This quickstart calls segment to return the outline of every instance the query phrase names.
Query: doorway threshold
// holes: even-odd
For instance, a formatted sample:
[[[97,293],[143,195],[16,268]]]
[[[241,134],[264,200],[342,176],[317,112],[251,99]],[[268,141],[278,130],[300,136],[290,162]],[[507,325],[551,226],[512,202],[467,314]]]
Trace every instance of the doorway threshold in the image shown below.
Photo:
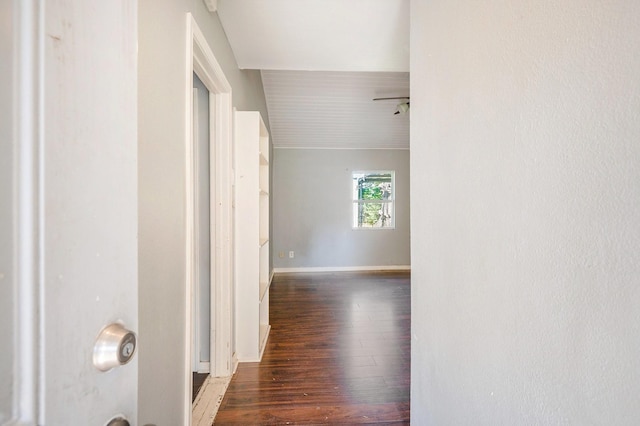
[[[230,381],[231,377],[215,377],[208,376],[197,395],[192,405],[192,426],[210,426],[212,425]]]

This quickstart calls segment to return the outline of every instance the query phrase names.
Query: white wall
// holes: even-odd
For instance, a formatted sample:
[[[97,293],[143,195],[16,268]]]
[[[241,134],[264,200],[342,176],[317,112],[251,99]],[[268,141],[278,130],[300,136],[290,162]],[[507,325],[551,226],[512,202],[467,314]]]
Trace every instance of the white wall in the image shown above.
[[[239,71],[217,16],[208,12],[202,0],[140,0],[139,5],[139,197],[140,338],[139,424],[152,423],[158,426],[181,424],[185,393],[190,393],[191,389],[185,389],[183,375],[185,330],[185,220],[184,213],[185,191],[185,104],[186,12],[192,12],[233,89],[233,105],[241,110],[260,110],[267,121],[265,101],[259,71]]]
[[[604,424],[640,424],[640,285],[640,25],[640,1],[593,1],[535,2],[520,0],[497,2],[456,2],[436,0],[411,3],[411,81],[412,315],[412,422],[416,424]]]
[[[271,254],[275,268],[381,266],[410,265],[409,218],[409,150],[335,150],[313,149],[274,149],[272,158],[273,176],[272,192],[273,224]],[[396,229],[374,230],[352,230],[352,171],[394,170],[396,187]],[[293,260],[288,257],[288,251],[296,252]],[[285,252],[285,258],[279,258],[278,252]]]

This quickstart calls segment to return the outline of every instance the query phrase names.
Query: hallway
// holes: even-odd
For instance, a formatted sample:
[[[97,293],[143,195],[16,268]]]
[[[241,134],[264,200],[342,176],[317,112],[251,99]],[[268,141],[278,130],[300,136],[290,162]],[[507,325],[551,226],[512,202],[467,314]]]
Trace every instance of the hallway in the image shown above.
[[[409,422],[410,373],[410,272],[350,272],[343,273],[285,274],[275,276],[270,290],[271,334],[261,363],[241,363],[230,384],[216,418],[215,424],[307,424],[311,423],[366,424],[377,423],[400,424]]]

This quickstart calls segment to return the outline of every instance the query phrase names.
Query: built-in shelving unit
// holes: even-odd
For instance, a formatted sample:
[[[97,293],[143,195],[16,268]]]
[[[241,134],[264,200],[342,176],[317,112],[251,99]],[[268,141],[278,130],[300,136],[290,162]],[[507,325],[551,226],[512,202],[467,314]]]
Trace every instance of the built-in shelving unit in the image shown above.
[[[235,113],[236,166],[235,203],[236,220],[235,224],[236,272],[236,355],[239,362],[253,362],[261,360],[270,330],[269,319],[269,265],[270,253],[269,228],[269,135],[259,112],[239,112]]]

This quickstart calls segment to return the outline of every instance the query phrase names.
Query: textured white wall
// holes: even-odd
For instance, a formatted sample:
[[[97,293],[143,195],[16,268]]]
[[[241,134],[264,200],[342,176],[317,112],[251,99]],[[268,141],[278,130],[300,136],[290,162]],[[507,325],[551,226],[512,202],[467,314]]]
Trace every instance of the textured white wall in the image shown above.
[[[549,1],[456,2],[436,0],[411,3],[411,151],[413,344],[412,349],[412,422],[416,424],[617,424],[640,424],[640,29],[640,1]]]
[[[139,373],[139,424],[151,423],[160,426],[180,425],[182,421],[184,395],[192,389],[185,389],[182,367],[184,363],[185,296],[185,165],[184,130],[186,125],[184,112],[185,98],[184,79],[186,55],[186,13],[191,12],[205,36],[228,81],[232,85],[234,106],[241,110],[260,110],[267,121],[265,99],[259,72],[239,70],[216,14],[209,13],[201,0],[139,0],[139,89],[138,93],[139,153],[139,317],[140,322]]]

